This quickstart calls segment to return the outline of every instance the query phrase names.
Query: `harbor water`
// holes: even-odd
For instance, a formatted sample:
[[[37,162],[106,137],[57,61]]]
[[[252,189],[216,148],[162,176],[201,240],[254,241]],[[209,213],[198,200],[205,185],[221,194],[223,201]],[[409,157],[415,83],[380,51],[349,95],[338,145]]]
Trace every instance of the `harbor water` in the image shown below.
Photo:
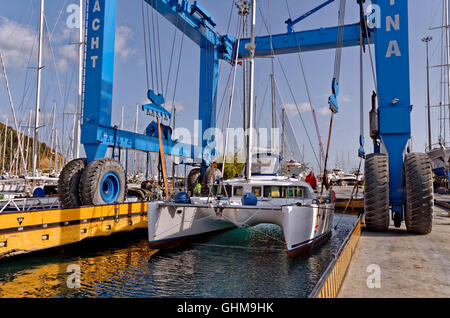
[[[330,240],[307,257],[292,259],[287,258],[281,228],[273,225],[261,225],[247,229],[237,229],[220,235],[203,242],[193,243],[185,247],[151,256],[145,231],[115,235],[111,237],[91,240],[49,252],[33,254],[0,262],[0,297],[226,297],[305,297],[310,293],[355,222],[357,216],[335,214],[333,232]]]

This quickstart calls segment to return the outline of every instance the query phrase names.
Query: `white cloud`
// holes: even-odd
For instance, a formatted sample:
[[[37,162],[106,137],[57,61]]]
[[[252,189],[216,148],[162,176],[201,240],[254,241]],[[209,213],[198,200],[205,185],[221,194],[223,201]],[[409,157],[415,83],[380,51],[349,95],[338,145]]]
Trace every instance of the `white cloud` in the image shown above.
[[[340,98],[341,101],[347,103],[352,101],[352,100],[349,96],[345,95],[341,95],[343,96],[339,96],[338,99]]]
[[[317,111],[318,114],[323,116],[329,114],[330,114],[330,112],[329,107],[322,107],[323,108],[319,108]]]
[[[284,105],[284,109],[286,110],[286,114],[289,116],[294,116],[299,114],[299,112],[302,113],[307,112],[311,110],[310,105],[309,103],[305,102],[304,102],[297,105],[294,103],[288,103]]]
[[[185,102],[181,101],[173,101],[175,102],[170,101],[165,103],[166,109],[170,110],[171,111],[173,106],[177,107],[176,108],[177,113],[184,111],[186,109],[186,105]]]
[[[311,112],[311,110],[310,103],[306,102],[301,102],[303,103],[298,104],[298,110],[295,103],[288,103],[284,105],[284,107],[288,116],[297,116],[300,110],[300,113],[304,113]],[[316,114],[320,116],[324,116],[330,114],[329,107],[325,106],[320,108],[314,107]]]
[[[130,56],[135,53],[136,50],[130,47],[129,41],[133,38],[134,34],[133,30],[130,27],[126,26],[118,26],[116,29],[115,47],[115,51],[118,55],[120,57],[124,59],[126,59]]]
[[[36,37],[36,32],[32,29],[4,17],[0,17],[0,47],[6,61],[8,68],[21,68],[25,67]]]
[[[59,55],[64,58],[72,60],[77,61],[78,57],[78,45],[72,45],[68,44],[70,45],[64,45],[59,48]]]
[[[77,65],[78,61],[78,46],[73,44],[67,44],[59,47],[58,52],[58,58],[56,62],[58,70],[61,72],[66,72],[68,68],[69,64],[76,65]]]

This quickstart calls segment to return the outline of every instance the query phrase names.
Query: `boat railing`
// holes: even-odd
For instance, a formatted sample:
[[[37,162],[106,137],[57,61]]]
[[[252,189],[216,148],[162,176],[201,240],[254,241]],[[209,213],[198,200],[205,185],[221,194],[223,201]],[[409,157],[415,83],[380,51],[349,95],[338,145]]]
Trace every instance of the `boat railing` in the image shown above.
[[[24,212],[38,210],[46,208],[55,208],[59,207],[59,200],[55,197],[53,201],[44,202],[39,198],[12,198],[8,199],[0,200],[0,214],[7,212]]]
[[[445,148],[450,148],[450,142],[440,142],[436,143],[430,145],[432,146],[426,146],[425,151],[426,152],[438,149],[442,149],[442,145]]]

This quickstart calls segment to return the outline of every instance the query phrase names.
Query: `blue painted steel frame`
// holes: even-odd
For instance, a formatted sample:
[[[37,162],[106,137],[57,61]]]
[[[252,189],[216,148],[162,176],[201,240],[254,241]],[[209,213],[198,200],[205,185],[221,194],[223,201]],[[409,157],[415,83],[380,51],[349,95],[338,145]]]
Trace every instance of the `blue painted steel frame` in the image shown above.
[[[403,167],[403,153],[410,136],[410,99],[407,0],[373,0],[381,9],[381,26],[369,35],[375,45],[377,80],[379,100],[379,123],[380,135],[389,155],[390,175],[390,199],[394,213],[402,213],[404,200]],[[157,138],[115,129],[111,126],[116,0],[88,0],[86,72],[82,137],[88,162],[105,156],[107,147],[114,146],[145,151],[159,152],[159,147]],[[215,127],[215,118],[217,98],[218,68],[219,60],[232,61],[234,41],[232,37],[219,35],[215,30],[215,21],[197,1],[191,6],[187,0],[145,0],[201,48],[199,107],[199,118],[202,122],[202,135],[209,128]],[[257,37],[255,56],[259,57],[336,48],[337,27],[273,35],[273,52],[271,48],[269,36]],[[183,149],[183,155],[203,159],[203,151],[209,140],[199,140],[197,147],[165,140],[164,145],[166,153],[172,153],[174,146]],[[359,46],[360,28],[359,23],[344,26],[343,47]],[[242,39],[237,58],[247,58],[248,54],[245,45],[250,39]]]
[[[377,81],[379,103],[378,108],[379,129],[381,138],[389,156],[390,186],[390,199],[393,215],[400,212],[403,217],[404,191],[403,162],[406,145],[411,136],[410,112],[412,108],[410,98],[409,46],[408,29],[408,5],[407,0],[377,0],[372,2],[379,6],[381,15],[380,24],[374,31]]]
[[[330,49],[336,48],[336,42],[338,31],[337,27],[319,28],[318,29],[289,33],[278,34],[272,35],[273,53],[269,36],[256,37],[255,41],[256,45],[255,53],[255,57],[266,57],[274,55],[289,54],[300,52],[305,52]],[[343,47],[348,47],[359,46],[360,38],[360,23],[344,25],[343,38]],[[245,44],[251,41],[249,39],[241,39],[239,46],[239,58],[249,58],[249,52],[245,48]],[[367,38],[365,42],[367,45]]]
[[[88,163],[96,159],[104,157],[109,146],[115,146],[146,151],[159,151],[158,139],[115,129],[111,127],[111,116],[114,62],[114,50],[116,7],[116,0],[88,0],[88,9],[86,55],[86,78],[85,83],[83,120],[81,140],[84,146]],[[165,141],[164,150],[170,154],[173,147],[183,148],[183,155],[202,159],[204,148],[211,140],[202,140],[204,133],[208,128],[215,127],[215,118],[217,99],[217,88],[219,59],[231,62],[234,41],[233,37],[219,35],[215,30],[215,21],[197,1],[191,6],[187,0],[145,0],[197,44],[201,48],[200,74],[199,118],[202,122],[202,130],[196,147],[190,145]],[[210,157],[206,154],[205,160]]]
[[[307,12],[301,16],[293,20],[289,19],[284,22],[287,24],[287,32],[289,33],[293,32],[293,29],[294,25],[300,22],[308,17],[314,13],[327,6],[335,1],[336,0],[327,0],[327,1],[323,3],[318,6]]]

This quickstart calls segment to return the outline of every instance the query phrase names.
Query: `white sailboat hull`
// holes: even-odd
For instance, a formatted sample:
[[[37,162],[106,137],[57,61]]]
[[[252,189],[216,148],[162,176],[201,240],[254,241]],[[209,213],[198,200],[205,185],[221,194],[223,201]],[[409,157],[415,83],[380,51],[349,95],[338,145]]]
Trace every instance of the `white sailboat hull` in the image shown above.
[[[197,237],[208,236],[238,227],[247,227],[265,223],[276,224],[283,229],[288,255],[292,257],[305,253],[322,242],[330,236],[334,209],[334,203],[322,204],[319,211],[318,205],[314,204],[298,206],[294,204],[276,208],[265,206],[254,206],[207,204],[181,204],[154,202],[148,204],[148,229],[150,245],[154,248],[160,248],[177,246]]]

